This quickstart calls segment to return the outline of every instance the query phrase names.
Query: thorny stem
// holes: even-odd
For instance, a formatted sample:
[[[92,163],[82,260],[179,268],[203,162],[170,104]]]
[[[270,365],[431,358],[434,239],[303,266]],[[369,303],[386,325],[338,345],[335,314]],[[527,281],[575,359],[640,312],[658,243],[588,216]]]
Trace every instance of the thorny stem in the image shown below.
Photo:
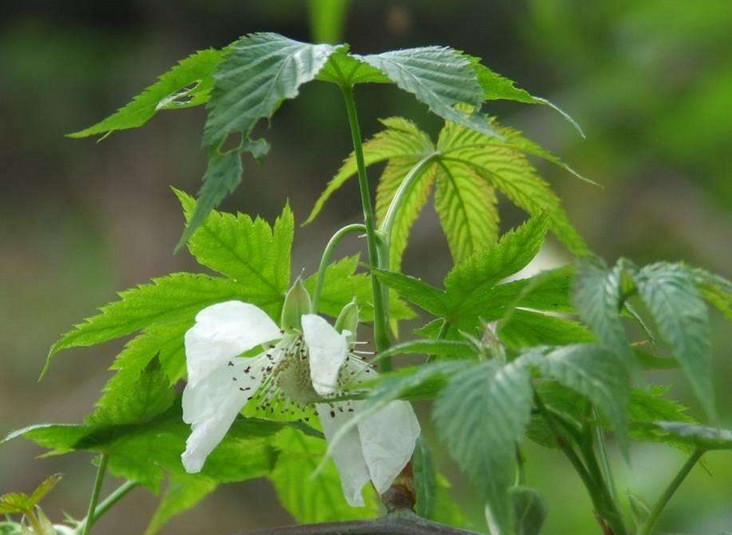
[[[344,97],[358,171],[358,180],[366,230],[369,258],[369,264],[372,271],[379,267],[378,240],[368,178],[365,165],[360,127],[355,103],[352,86],[344,84],[341,88]],[[386,350],[390,345],[386,316],[387,317],[380,281],[372,275],[374,318],[374,338],[377,351],[381,352]],[[381,361],[381,371],[391,371],[391,362],[388,358]]]
[[[643,526],[638,533],[638,535],[651,535],[658,519],[668,503],[682,483],[702,456],[704,452],[700,450],[696,450],[682,467],[675,477],[658,500],[645,522]]]
[[[90,533],[96,519],[97,504],[99,497],[106,472],[108,461],[109,459],[107,453],[102,453],[99,458],[99,463],[90,501],[87,514],[82,531],[82,535],[87,535]]]
[[[349,234],[359,232],[366,232],[366,227],[362,224],[351,224],[343,227],[336,232],[329,241],[323,253],[318,272],[316,284],[313,294],[311,309],[312,314],[317,314],[318,310],[327,268],[328,265],[336,248],[342,239]]]
[[[108,496],[95,508],[93,517],[95,521],[102,516],[115,505],[128,493],[139,485],[139,483],[132,481],[127,481],[119,487]],[[80,522],[76,529],[77,533],[84,530],[90,516],[89,516]]]
[[[423,519],[408,511],[399,511],[374,520],[332,523],[300,525],[277,528],[270,528],[253,531],[241,535],[479,535],[474,532],[452,527]]]

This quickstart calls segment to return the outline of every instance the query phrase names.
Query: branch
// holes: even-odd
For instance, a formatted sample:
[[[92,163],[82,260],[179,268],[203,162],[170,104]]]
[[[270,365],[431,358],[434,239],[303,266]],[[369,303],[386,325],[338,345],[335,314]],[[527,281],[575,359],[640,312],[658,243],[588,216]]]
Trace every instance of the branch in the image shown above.
[[[480,535],[475,532],[460,529],[423,519],[408,511],[399,511],[374,520],[301,525],[262,529],[238,535]]]

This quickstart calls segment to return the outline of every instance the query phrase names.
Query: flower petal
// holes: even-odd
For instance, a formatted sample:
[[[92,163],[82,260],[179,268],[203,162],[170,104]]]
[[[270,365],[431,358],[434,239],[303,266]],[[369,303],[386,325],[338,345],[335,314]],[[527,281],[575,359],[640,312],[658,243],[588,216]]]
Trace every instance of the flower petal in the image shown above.
[[[281,338],[280,330],[272,319],[263,311],[254,305],[237,301],[229,301],[204,308],[196,317],[196,324],[185,334],[185,342],[189,383],[195,383],[205,378],[208,373],[227,363],[227,361],[259,345]]]
[[[369,470],[370,478],[379,494],[386,492],[396,477],[410,460],[420,433],[420,426],[416,416],[409,402],[398,400],[389,403],[378,412],[362,421],[358,425],[360,440],[364,458]]]
[[[264,355],[250,359],[237,359],[229,365],[219,367],[197,383],[188,383],[183,393],[182,401],[184,422],[191,424],[192,432],[186,443],[186,449],[182,456],[182,462],[187,472],[192,473],[200,472],[208,456],[223,439],[239,413],[264,380],[263,369],[270,363]]]
[[[362,451],[357,428],[353,428],[339,440],[332,452],[332,457],[340,475],[342,489],[347,502],[354,507],[364,506],[364,501],[362,493],[363,486],[370,480],[369,472]],[[338,431],[351,417],[353,413],[342,413],[327,404],[316,404],[316,410],[319,416],[323,431],[329,443]]]
[[[302,323],[304,339],[309,351],[309,358],[311,381],[316,392],[321,396],[333,394],[336,390],[339,371],[348,354],[348,333],[339,333],[322,317],[312,314],[302,315]]]

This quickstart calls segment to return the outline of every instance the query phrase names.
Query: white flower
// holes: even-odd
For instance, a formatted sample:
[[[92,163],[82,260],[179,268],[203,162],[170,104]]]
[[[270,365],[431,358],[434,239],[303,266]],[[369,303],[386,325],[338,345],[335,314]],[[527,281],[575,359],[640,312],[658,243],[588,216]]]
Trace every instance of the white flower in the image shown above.
[[[193,427],[182,460],[187,472],[200,472],[207,457],[221,441],[238,415],[250,400],[265,411],[307,416],[313,401],[323,429],[329,441],[347,421],[359,411],[364,402],[322,402],[323,398],[336,394],[343,385],[351,381],[361,381],[375,372],[351,351],[352,332],[339,333],[319,315],[306,314],[301,317],[302,334],[280,330],[264,311],[251,304],[234,301],[209,306],[197,315],[195,324],[185,335],[188,382],[183,394],[183,419]],[[384,493],[411,458],[421,428],[410,405],[402,401],[393,401],[380,411],[360,422],[335,444],[332,455],[341,477],[342,487],[347,501],[354,506],[363,506],[362,487],[371,480],[379,494]],[[240,358],[243,353],[258,351],[265,347],[254,357]]]

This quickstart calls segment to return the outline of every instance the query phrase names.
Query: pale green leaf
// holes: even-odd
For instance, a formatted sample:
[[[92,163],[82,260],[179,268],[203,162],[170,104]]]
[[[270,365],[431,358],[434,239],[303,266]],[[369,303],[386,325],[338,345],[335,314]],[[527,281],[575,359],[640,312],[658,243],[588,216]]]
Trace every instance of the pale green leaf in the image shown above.
[[[205,146],[218,146],[230,133],[240,133],[247,139],[259,119],[271,117],[283,100],[295,98],[301,85],[312,80],[316,76],[336,47],[329,45],[314,45],[295,41],[274,33],[255,33],[241,38],[229,47],[226,55],[214,73],[214,85],[208,107],[209,112],[204,131],[203,142]]]
[[[353,508],[349,506],[344,497],[338,472],[332,461],[328,461],[323,469],[314,474],[326,451],[327,444],[324,440],[308,436],[295,429],[285,429],[277,436],[276,443],[279,453],[278,461],[270,477],[276,489],[281,503],[299,523],[313,523],[359,519],[377,516],[378,508],[374,491],[371,487],[366,487],[366,508]]]
[[[685,266],[678,264],[656,263],[644,267],[634,277],[639,293],[653,316],[661,337],[670,347],[672,355],[678,360],[695,393],[701,402],[707,414],[713,419],[717,419],[717,413],[715,408],[712,382],[710,328],[706,306],[695,284],[692,274]]]
[[[143,535],[154,535],[175,516],[192,508],[207,496],[214,491],[217,485],[215,480],[199,476],[176,476],[171,478],[162,498]]]
[[[467,104],[479,109],[483,99],[483,92],[476,74],[469,61],[458,52],[446,47],[427,47],[408,49],[355,57],[379,70],[395,83],[400,89],[413,94],[418,100],[427,105],[432,112],[446,120],[461,124],[489,135],[495,135],[494,130],[486,118],[477,113],[471,114],[455,108],[461,104]]]
[[[215,49],[206,49],[190,55],[160,77],[158,81],[144,90],[125,106],[104,120],[88,128],[69,135],[69,137],[79,138],[99,134],[109,134],[115,131],[140,127],[148,121],[160,110],[186,108],[199,105],[207,101],[213,84],[212,73],[223,57],[223,52]]]
[[[496,191],[470,167],[459,162],[439,162],[435,205],[442,227],[447,239],[454,262],[458,263],[466,259],[476,252],[487,248],[497,240],[499,228]]]
[[[466,369],[452,378],[435,403],[433,414],[441,438],[447,445],[450,453],[462,470],[471,480],[487,503],[487,516],[491,532],[497,535],[514,533],[515,520],[509,490],[514,481],[516,466],[515,447],[523,436],[531,415],[533,391],[531,386],[529,373],[521,361],[516,361],[504,366],[499,365],[495,360]]]

